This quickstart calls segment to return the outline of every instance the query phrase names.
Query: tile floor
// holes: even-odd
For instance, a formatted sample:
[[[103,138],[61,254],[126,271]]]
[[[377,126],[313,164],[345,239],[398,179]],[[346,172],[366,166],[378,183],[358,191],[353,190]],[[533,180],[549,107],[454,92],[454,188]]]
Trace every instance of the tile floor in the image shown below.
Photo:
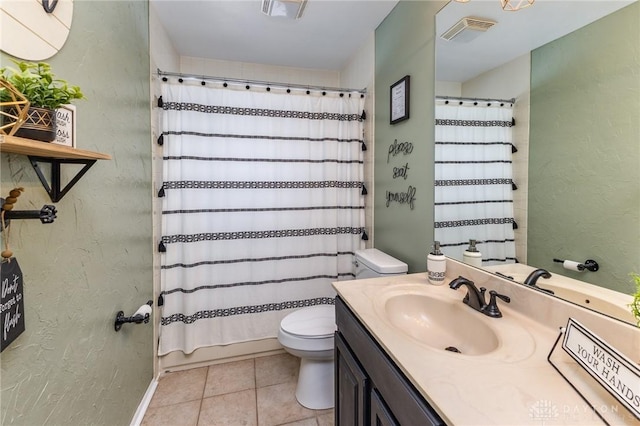
[[[157,388],[142,422],[142,426],[169,425],[173,426],[192,425],[226,425],[237,426],[244,425],[267,426],[285,425],[296,426],[332,426],[334,422],[334,409],[322,410],[311,410],[299,405],[294,396],[300,359],[287,354],[276,355],[226,363],[166,374],[160,378]]]

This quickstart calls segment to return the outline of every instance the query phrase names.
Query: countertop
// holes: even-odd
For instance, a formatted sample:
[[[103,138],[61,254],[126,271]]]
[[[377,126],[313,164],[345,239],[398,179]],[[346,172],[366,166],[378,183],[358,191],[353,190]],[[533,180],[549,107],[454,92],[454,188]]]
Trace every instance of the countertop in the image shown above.
[[[546,359],[559,335],[559,326],[566,326],[566,319],[559,322],[558,318],[571,317],[587,320],[589,326],[599,325],[601,331],[620,332],[628,356],[640,346],[640,333],[629,326],[600,315],[547,296],[502,279],[481,275],[479,270],[468,271],[456,262],[448,261],[448,271],[444,286],[430,285],[424,273],[360,280],[334,282],[333,286],[340,296],[428,402],[449,425],[583,425],[604,423]],[[461,304],[466,291],[465,286],[453,291],[447,284],[463,271],[477,280],[487,279],[478,284],[511,296],[512,304],[499,303],[503,318],[491,318],[466,306],[480,323],[486,323],[497,331],[500,341],[497,349],[486,354],[470,355],[449,352],[429,346],[408,332],[396,328],[385,315],[383,299],[391,294],[427,292],[435,297],[457,299]],[[639,421],[571,360],[558,344],[551,359],[569,379],[583,392],[609,424],[639,425]],[[526,306],[530,309],[537,304],[545,304],[545,311],[551,308],[555,311],[550,324],[519,311],[517,307]]]

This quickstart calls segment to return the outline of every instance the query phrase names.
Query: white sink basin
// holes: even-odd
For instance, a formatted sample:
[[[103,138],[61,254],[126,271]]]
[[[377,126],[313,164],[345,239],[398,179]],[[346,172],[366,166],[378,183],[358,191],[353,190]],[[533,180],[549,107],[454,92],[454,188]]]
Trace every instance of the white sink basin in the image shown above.
[[[466,355],[482,355],[497,350],[500,342],[495,330],[486,322],[480,321],[478,316],[482,314],[474,310],[459,300],[447,298],[440,298],[435,295],[417,294],[400,294],[389,297],[384,304],[384,312],[389,322],[401,332],[422,343],[437,349],[445,350]]]
[[[373,303],[373,310],[380,326],[377,331],[383,334],[385,339],[392,339],[402,347],[427,350],[431,353],[451,358],[472,360],[484,358],[499,359],[506,363],[528,358],[535,350],[535,342],[526,327],[526,319],[516,312],[509,309],[508,304],[497,301],[503,314],[503,318],[492,318],[475,310],[463,302],[467,289],[453,290],[446,286],[434,286],[426,284],[405,283],[383,288],[368,295]]]

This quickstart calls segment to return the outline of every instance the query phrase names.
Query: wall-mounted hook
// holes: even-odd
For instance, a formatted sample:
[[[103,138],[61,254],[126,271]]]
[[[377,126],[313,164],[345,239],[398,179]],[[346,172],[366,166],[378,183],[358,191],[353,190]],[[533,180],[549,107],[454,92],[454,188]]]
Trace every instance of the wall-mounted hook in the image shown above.
[[[8,227],[11,219],[39,219],[44,224],[53,223],[56,218],[57,211],[54,205],[44,205],[41,210],[7,210],[1,209],[4,213],[5,223]],[[0,206],[5,205],[5,200],[0,197]]]
[[[152,310],[151,307],[154,301],[149,300],[146,304],[142,305],[132,316],[126,317],[123,311],[119,311],[116,315],[114,326],[115,331],[118,332],[121,328],[123,323],[136,323],[134,324],[148,323],[149,321]]]
[[[50,205],[45,205],[40,211],[34,210],[9,211],[5,212],[5,218],[7,222],[13,219],[38,219],[44,224],[53,223],[57,216],[56,215],[57,211],[54,206]]]
[[[57,5],[58,1],[59,0],[42,0],[42,5],[45,12],[49,14],[53,13]]]

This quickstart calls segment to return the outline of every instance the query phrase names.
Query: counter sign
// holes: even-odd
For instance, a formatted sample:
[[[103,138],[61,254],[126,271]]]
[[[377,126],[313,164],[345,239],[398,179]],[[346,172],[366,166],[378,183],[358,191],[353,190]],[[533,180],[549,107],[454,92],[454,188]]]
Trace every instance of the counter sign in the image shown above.
[[[640,420],[640,368],[626,357],[572,318],[569,318],[562,346],[565,351],[585,370],[595,379],[613,396]]]
[[[0,339],[1,345],[0,352],[10,345],[21,333],[25,331],[23,288],[23,277],[20,268],[16,259],[12,257],[11,261],[6,261],[0,264],[1,287],[0,312],[0,328],[1,326]]]

